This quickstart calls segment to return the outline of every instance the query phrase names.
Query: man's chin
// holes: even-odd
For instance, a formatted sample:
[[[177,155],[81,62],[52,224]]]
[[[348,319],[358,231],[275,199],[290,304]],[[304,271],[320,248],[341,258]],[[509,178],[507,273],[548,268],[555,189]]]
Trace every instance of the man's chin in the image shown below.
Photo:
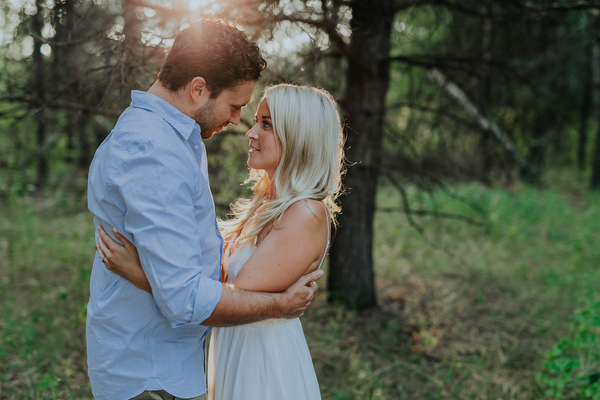
[[[201,135],[203,139],[208,139],[212,138],[215,134],[223,130],[225,128],[222,126],[219,127],[211,130],[203,130],[201,131]]]
[[[202,131],[201,134],[201,136],[203,140],[207,140],[212,138],[216,132],[217,131]]]

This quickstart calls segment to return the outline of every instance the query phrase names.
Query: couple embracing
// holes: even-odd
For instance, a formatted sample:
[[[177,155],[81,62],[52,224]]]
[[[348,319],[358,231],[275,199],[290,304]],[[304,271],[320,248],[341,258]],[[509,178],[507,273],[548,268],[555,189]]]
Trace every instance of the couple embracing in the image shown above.
[[[241,109],[249,103],[255,85],[266,65],[256,45],[248,40],[245,34],[224,20],[202,20],[179,32],[155,83],[147,92],[132,91],[132,102],[97,151],[89,171],[88,202],[97,229],[97,251],[92,272],[86,329],[89,377],[97,400],[225,399],[321,399],[319,387],[299,318],[310,304],[323,273],[320,269],[329,245],[331,225],[340,209],[335,202],[340,192],[343,152],[342,129],[336,102],[325,90],[302,86],[280,85],[267,88],[255,114],[255,124],[246,134],[250,144],[248,163],[254,197],[235,202],[231,218],[218,224],[208,180],[207,157],[202,139],[209,139],[228,124],[239,124]],[[212,327],[210,345],[206,356],[206,338]]]

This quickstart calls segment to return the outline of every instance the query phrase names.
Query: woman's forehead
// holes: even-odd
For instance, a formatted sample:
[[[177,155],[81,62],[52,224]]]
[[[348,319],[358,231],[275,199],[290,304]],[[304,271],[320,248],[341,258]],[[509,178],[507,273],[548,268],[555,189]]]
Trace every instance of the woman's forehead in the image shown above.
[[[263,98],[259,104],[255,116],[258,117],[258,116],[265,117],[270,117],[270,111],[268,105],[266,101],[266,98]]]

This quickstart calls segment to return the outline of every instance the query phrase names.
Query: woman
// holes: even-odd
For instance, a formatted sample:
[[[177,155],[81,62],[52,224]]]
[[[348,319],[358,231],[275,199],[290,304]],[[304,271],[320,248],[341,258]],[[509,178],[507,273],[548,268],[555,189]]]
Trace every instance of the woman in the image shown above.
[[[226,244],[223,260],[223,278],[246,290],[276,292],[285,290],[302,275],[321,267],[329,245],[330,224],[340,210],[335,201],[341,190],[343,134],[337,105],[330,94],[321,89],[283,84],[267,88],[257,110],[255,124],[245,135],[250,141],[248,164],[251,170],[247,182],[253,182],[253,198],[238,200],[232,208],[233,218],[220,224]],[[209,399],[320,399],[318,383],[299,319],[279,319],[259,322],[235,327],[215,328],[211,336],[208,369]],[[101,230],[99,246],[102,253],[107,255],[107,267],[140,287],[148,288],[133,246],[127,242],[125,247],[108,248],[112,240]],[[117,265],[112,260],[127,259]],[[127,240],[119,235],[119,240]]]

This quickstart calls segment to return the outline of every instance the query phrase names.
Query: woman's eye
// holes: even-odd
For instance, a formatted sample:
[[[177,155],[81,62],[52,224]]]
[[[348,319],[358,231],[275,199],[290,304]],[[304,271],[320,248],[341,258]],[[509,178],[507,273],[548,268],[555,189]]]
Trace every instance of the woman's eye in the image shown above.
[[[267,122],[263,122],[263,127],[266,128],[270,128],[271,126],[271,124]]]

